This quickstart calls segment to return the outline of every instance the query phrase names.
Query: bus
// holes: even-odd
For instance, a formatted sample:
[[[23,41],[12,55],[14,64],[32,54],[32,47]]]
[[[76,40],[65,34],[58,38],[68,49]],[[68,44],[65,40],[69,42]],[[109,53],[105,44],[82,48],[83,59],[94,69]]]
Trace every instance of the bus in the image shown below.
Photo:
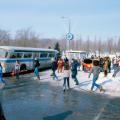
[[[17,59],[20,63],[20,68],[21,72],[23,70],[33,70],[34,68],[34,59],[37,58],[39,60],[40,64],[40,68],[46,68],[51,67],[51,58],[57,59],[58,52],[57,50],[49,49],[39,48],[23,47],[7,46],[0,46],[0,62],[3,68],[3,73],[9,73],[13,71],[14,69],[14,67]]]

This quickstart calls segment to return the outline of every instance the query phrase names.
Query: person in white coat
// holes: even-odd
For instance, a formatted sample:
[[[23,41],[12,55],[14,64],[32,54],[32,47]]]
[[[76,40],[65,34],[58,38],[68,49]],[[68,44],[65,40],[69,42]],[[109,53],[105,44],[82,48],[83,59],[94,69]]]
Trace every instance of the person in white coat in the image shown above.
[[[68,88],[66,87],[70,88],[69,80],[70,76],[70,67],[68,59],[66,59],[63,65],[64,66],[63,79],[64,79],[63,86],[63,91],[66,92],[64,91]]]

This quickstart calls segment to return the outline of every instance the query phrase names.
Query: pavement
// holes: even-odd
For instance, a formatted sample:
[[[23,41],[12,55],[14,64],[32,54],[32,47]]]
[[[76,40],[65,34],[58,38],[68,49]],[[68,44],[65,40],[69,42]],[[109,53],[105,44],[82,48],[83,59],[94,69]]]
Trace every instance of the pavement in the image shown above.
[[[2,102],[2,106],[6,120],[28,120],[26,119],[33,120],[120,120],[120,108],[119,110],[120,102],[120,98],[118,97],[112,97],[105,94],[97,93],[99,92],[91,93],[87,90],[86,90],[80,87],[83,85],[77,85],[79,86],[74,85],[74,81],[71,80],[71,89],[66,91],[64,94],[62,85],[63,83],[61,75],[59,75],[59,81],[55,80],[54,81],[50,75],[52,71],[48,70],[48,71],[40,72],[41,79],[40,81],[35,78],[33,74],[21,75],[20,80],[16,80],[14,77],[10,78],[5,78],[6,83],[7,83],[1,94]],[[83,81],[86,82],[83,84],[88,85],[87,82]],[[89,85],[90,84],[90,80],[88,80]]]

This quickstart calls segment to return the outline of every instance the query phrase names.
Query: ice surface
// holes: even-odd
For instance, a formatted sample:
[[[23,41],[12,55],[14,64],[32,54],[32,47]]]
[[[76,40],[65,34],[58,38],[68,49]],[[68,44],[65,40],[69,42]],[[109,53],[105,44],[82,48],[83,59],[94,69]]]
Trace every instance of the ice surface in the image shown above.
[[[112,77],[113,73],[113,70],[110,74],[109,72],[107,77],[104,77],[103,71],[102,73],[101,71],[99,78],[96,83],[100,84],[106,91],[104,93],[99,91],[100,90],[95,87],[94,88],[94,92],[92,93],[97,93],[102,94],[113,97],[120,97],[120,74],[116,75],[116,77],[114,78]],[[70,87],[75,90],[80,91],[80,90],[87,91],[89,92],[91,88],[92,82],[92,76],[93,78],[92,73],[90,78],[88,78],[88,75],[90,74],[82,71],[78,71],[78,73],[77,77],[79,81],[80,84],[79,85],[75,85],[75,84],[74,80],[70,77]],[[63,86],[63,74],[65,73],[57,73],[56,71],[56,73],[59,78],[59,82],[58,80],[54,80],[53,81],[52,76],[50,76],[52,72],[51,70],[47,70],[49,71],[40,72],[41,83],[42,82],[46,82],[44,81],[50,82],[51,85],[56,86]]]

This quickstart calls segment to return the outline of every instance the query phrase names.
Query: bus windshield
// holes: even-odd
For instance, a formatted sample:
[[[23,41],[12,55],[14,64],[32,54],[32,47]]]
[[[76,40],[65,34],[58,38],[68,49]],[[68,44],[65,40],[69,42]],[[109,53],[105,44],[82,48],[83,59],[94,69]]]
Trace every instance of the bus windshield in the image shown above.
[[[0,50],[0,58],[6,58],[7,56],[7,52],[4,50]]]

